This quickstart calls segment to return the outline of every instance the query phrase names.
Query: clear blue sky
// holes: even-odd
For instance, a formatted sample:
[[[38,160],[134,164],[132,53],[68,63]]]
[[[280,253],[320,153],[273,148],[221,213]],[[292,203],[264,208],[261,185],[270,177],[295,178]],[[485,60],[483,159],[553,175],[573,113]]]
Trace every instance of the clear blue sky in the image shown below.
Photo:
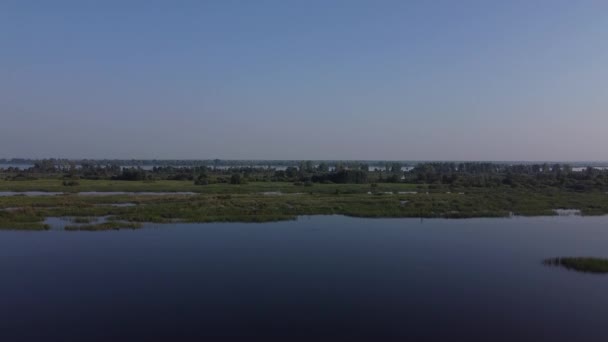
[[[608,1],[311,1],[13,1],[0,1],[0,157],[297,159],[608,160]]]

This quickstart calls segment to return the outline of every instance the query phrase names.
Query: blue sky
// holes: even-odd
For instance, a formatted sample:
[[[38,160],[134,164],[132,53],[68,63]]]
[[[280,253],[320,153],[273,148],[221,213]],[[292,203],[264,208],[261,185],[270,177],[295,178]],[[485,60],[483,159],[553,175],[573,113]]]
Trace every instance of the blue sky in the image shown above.
[[[0,157],[298,159],[499,160],[608,160],[608,2],[600,1],[150,1],[57,1],[0,1]]]

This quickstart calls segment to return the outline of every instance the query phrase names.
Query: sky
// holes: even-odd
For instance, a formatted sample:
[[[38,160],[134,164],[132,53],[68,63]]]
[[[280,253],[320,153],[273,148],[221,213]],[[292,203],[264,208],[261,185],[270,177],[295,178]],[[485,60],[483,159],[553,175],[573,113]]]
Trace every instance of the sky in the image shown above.
[[[608,160],[608,1],[509,0],[505,1],[390,1],[386,0],[216,1],[52,1],[0,0],[0,158],[25,157],[29,158],[222,159],[493,160],[557,160],[580,161]]]

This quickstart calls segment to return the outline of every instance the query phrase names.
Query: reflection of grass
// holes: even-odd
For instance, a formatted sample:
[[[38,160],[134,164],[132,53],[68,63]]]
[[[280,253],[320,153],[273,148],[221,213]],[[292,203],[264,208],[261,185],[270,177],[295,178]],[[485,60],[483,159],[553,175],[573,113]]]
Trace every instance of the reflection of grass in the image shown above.
[[[129,222],[113,221],[108,221],[110,222],[105,222],[97,224],[85,225],[70,225],[65,227],[64,229],[70,231],[93,231],[108,230],[131,229],[142,228],[142,223]]]
[[[558,257],[544,260],[543,264],[551,266],[560,266],[569,269],[582,272],[595,273],[608,273],[608,259],[597,258],[589,257]]]

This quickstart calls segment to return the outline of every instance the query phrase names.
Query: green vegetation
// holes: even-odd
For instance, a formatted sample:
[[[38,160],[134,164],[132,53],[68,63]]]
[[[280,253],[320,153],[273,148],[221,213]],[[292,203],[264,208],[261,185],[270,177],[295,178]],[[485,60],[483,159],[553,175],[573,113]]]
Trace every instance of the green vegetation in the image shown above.
[[[153,181],[127,181],[105,180],[80,180],[78,185],[67,187],[63,186],[61,180],[50,178],[24,181],[14,181],[0,180],[0,191],[39,191],[72,193],[96,191],[101,192],[114,192],[118,191],[131,192],[192,192],[206,194],[240,194],[270,192],[278,192],[289,193],[298,192],[335,193],[337,189],[342,193],[366,193],[372,190],[369,184],[323,184],[319,187],[305,188],[304,184],[298,185],[288,182],[251,182],[235,186],[227,183],[218,183],[201,186],[189,181],[163,180]],[[392,184],[379,184],[375,190],[379,192],[386,191],[426,191],[427,186],[422,184],[410,184],[400,183]]]
[[[7,209],[0,210],[0,229],[7,230],[46,230],[50,228],[49,226],[43,223],[45,217],[44,213],[30,207],[24,207],[22,208],[12,208],[16,210],[5,210]],[[7,207],[11,209],[11,206]]]
[[[310,161],[285,161],[286,168],[280,169],[257,165],[218,168],[219,161],[213,161],[213,166],[204,165],[205,161],[185,161],[179,165],[188,166],[155,166],[150,169],[144,169],[137,167],[122,167],[116,163],[88,160],[75,161],[50,159],[35,161],[33,166],[25,170],[13,168],[0,169],[0,178],[14,182],[26,182],[38,179],[60,179],[62,187],[54,185],[55,190],[66,189],[70,192],[78,191],[70,188],[86,188],[85,180],[126,181],[133,182],[188,181],[192,187],[187,187],[196,192],[207,192],[202,189],[215,184],[227,184],[240,185],[248,183],[269,183],[280,182],[304,184],[353,184],[388,183],[439,186],[447,186],[451,188],[497,188],[505,186],[516,188],[521,187],[529,189],[558,188],[581,192],[593,190],[608,191],[608,170],[589,167],[581,171],[574,171],[570,164],[520,164],[465,162],[460,163],[442,162],[410,164],[408,171],[403,170],[403,164],[396,162],[385,163],[383,167],[374,166],[361,162],[334,162],[331,166],[324,162],[314,163]],[[165,191],[178,191],[173,186]],[[109,191],[100,189],[90,189],[94,191]],[[13,183],[14,188],[20,187]]]
[[[304,162],[290,164],[283,170],[264,167],[234,167],[229,169],[194,165],[186,167],[161,166],[148,170],[136,168],[121,168],[116,165],[82,164],[80,168],[51,161],[41,161],[28,170],[0,169],[0,191],[43,191],[64,193],[56,196],[0,196],[0,228],[46,229],[43,223],[46,217],[74,217],[74,223],[92,223],[91,218],[103,216],[131,223],[154,222],[197,222],[230,221],[260,222],[292,219],[300,215],[343,215],[365,217],[438,217],[442,218],[505,217],[513,215],[554,215],[554,209],[579,209],[583,215],[608,215],[608,171],[590,168],[575,173],[569,165],[516,165],[481,163],[424,163],[404,172],[400,163],[387,163],[385,167],[373,171],[364,163],[335,164]],[[77,192],[148,192],[169,194],[110,194],[106,196],[84,196]],[[87,225],[87,229],[122,228],[117,223]],[[130,202],[133,206],[111,205]]]
[[[210,192],[193,195],[181,195],[177,194],[88,196],[73,194],[50,196],[16,196],[0,197],[0,228],[40,227],[45,217],[74,217],[73,222],[90,223],[92,217],[106,216],[128,222],[197,222],[230,221],[259,222],[292,219],[300,215],[331,215],[335,214],[362,217],[429,217],[457,218],[478,217],[507,217],[511,215],[554,215],[553,209],[562,208],[580,209],[583,215],[596,215],[608,213],[608,194],[598,191],[580,192],[549,188],[537,191],[520,188],[503,187],[494,189],[484,188],[474,188],[459,192],[447,187],[430,187],[418,185],[386,183],[382,184],[317,184],[311,187],[301,186],[288,183],[250,183],[242,185],[222,184],[209,185]],[[111,186],[112,190],[123,189],[118,181],[93,181],[89,180],[80,185],[92,188],[99,182],[99,188]],[[133,191],[149,190],[156,183],[121,181]],[[49,180],[19,181],[22,187],[28,186],[40,188],[40,183],[51,184]],[[181,190],[186,186],[195,186],[182,180],[183,186],[175,186]],[[111,206],[120,203],[133,203],[135,206]],[[165,187],[166,183],[175,181],[162,181],[159,185]]]
[[[553,258],[544,260],[543,264],[550,266],[560,266],[564,268],[581,272],[594,273],[598,273],[603,274],[608,273],[608,259],[597,258],[589,257],[560,257],[558,258]]]
[[[93,218],[87,217],[76,217],[71,220],[75,223],[83,224],[81,223],[91,223],[93,220]]]
[[[35,230],[33,231],[40,230],[47,230],[50,228],[49,225],[39,222],[0,222],[0,230]]]

